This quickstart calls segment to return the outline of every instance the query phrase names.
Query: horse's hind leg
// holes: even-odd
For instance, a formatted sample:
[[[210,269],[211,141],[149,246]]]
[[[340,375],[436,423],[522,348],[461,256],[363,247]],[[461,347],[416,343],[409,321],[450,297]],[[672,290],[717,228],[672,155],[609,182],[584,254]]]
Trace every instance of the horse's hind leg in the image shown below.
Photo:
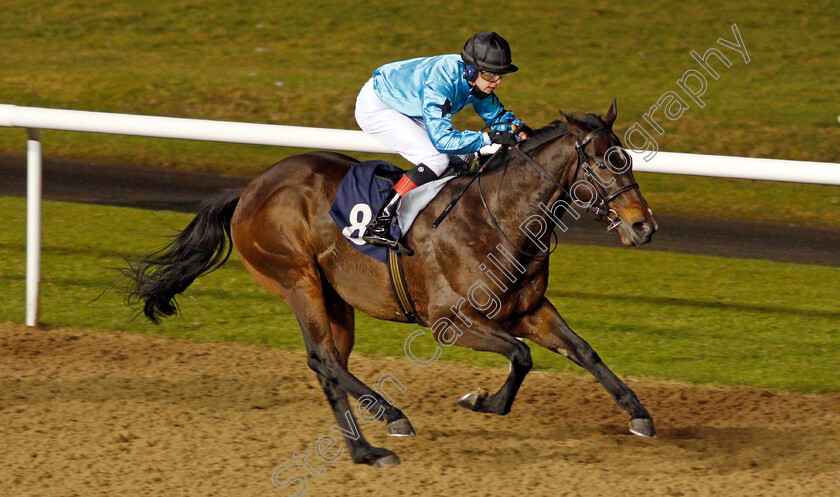
[[[370,446],[364,438],[348,401],[347,393],[325,375],[317,372],[318,379],[330,404],[338,423],[339,428],[349,449],[354,462],[371,464],[382,467],[398,464],[399,460],[396,455],[385,449]],[[354,319],[353,310],[346,303],[328,298],[329,292],[325,292],[325,304],[331,330],[331,336],[337,352],[340,365],[346,369],[348,364],[348,359],[354,343]],[[301,322],[302,328],[307,347],[307,353],[311,352],[309,337]]]
[[[322,280],[322,285],[324,289],[325,306],[330,322],[333,341],[338,352],[341,365],[345,370],[349,370],[348,365],[349,356],[354,344],[354,309],[336,293],[330,285]],[[407,436],[414,435],[413,427],[406,417],[398,410],[394,409],[388,415],[380,416],[387,424],[388,433],[393,436]],[[319,379],[324,387],[326,378],[319,374]],[[342,395],[346,404],[347,393],[338,388]],[[375,411],[370,415],[373,416],[378,412],[384,413],[384,408],[379,411]],[[325,385],[325,391],[331,400],[330,393]],[[337,408],[333,404],[334,411]]]
[[[344,436],[354,462],[380,466],[398,464],[399,460],[393,452],[372,446],[365,440],[353,415],[353,409],[348,402],[347,393],[360,397],[367,395],[374,399],[366,405],[373,412],[383,412],[388,422],[406,417],[400,411],[387,403],[384,398],[350,374],[346,369],[347,361],[353,342],[353,331],[352,309],[339,299],[330,299],[328,304],[320,273],[314,261],[298,255],[292,256],[276,254],[268,254],[264,251],[252,249],[254,244],[245,238],[236,247],[244,265],[261,286],[287,303],[298,319],[307,351],[307,363],[317,374],[338,422],[338,428]],[[236,233],[248,235],[248,230],[240,226],[238,231],[234,231],[234,242],[240,241]]]
[[[352,455],[354,462],[384,467],[396,464],[400,461],[394,453],[385,449],[370,446],[363,437],[346,397],[342,392],[348,393],[357,398],[365,397],[365,405],[372,413],[382,413],[389,422],[405,418],[403,413],[391,405],[379,394],[352,375],[346,368],[346,356],[343,361],[337,344],[333,339],[333,325],[330,318],[319,273],[313,263],[310,269],[297,272],[294,276],[295,286],[286,293],[286,301],[297,317],[301,327],[307,351],[307,364],[322,377],[321,381]],[[349,351],[349,342],[345,342],[344,347]],[[337,323],[337,328],[341,327],[341,323]]]
[[[399,458],[392,452],[386,449],[371,446],[363,437],[348,401],[348,396],[340,387],[319,373],[318,378],[335,415],[341,432],[349,449],[354,462],[368,464],[380,467],[385,467],[399,464]]]
[[[549,300],[545,299],[536,307],[534,311],[520,320],[515,331],[517,336],[529,339],[540,345],[565,356],[585,368],[604,386],[620,407],[631,415],[630,430],[633,434],[646,437],[655,437],[656,433],[652,419],[633,391],[625,384],[603,363],[601,359],[588,343],[570,329]]]

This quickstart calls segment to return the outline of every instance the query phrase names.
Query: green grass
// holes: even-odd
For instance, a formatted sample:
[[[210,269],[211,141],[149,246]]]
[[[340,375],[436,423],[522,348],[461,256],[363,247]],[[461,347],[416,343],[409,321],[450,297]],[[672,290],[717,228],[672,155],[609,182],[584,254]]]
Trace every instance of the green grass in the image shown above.
[[[353,110],[357,91],[379,64],[415,56],[457,52],[468,36],[478,29],[495,29],[511,41],[520,71],[506,79],[499,92],[507,106],[532,125],[546,124],[557,117],[557,108],[604,113],[613,97],[619,101],[618,134],[637,122],[665,91],[679,91],[675,82],[686,70],[698,67],[688,53],[718,46],[733,62],[729,69],[715,63],[721,78],[709,81],[703,109],[693,104],[678,121],[664,121],[665,134],[656,137],[662,150],[699,153],[840,162],[836,58],[840,48],[840,32],[836,28],[840,5],[833,0],[819,0],[800,5],[776,0],[750,2],[681,2],[676,0],[623,4],[598,0],[576,7],[563,2],[406,1],[397,3],[379,0],[352,4],[331,0],[280,3],[263,0],[247,2],[172,0],[124,1],[6,0],[0,19],[3,70],[0,74],[0,103],[127,113],[355,129]],[[652,205],[659,211],[677,214],[840,227],[837,188],[659,175],[640,175]],[[187,170],[210,171],[250,176],[297,150],[77,133],[44,131],[45,157]],[[25,131],[0,128],[0,155],[24,156]],[[719,38],[733,40],[730,25],[737,24],[751,59],[747,65],[738,53],[715,44]],[[455,116],[460,127],[477,127],[477,119],[468,111]]]
[[[7,0],[2,8],[0,103],[113,112],[355,129],[353,110],[356,93],[375,68],[384,63],[415,56],[455,52],[476,29],[496,30],[511,41],[520,72],[507,78],[499,92],[505,104],[533,126],[555,120],[557,108],[604,113],[613,97],[619,99],[618,135],[635,122],[694,64],[689,51],[705,52],[718,38],[733,39],[730,26],[737,23],[752,60],[746,65],[736,52],[721,48],[734,64],[709,83],[703,110],[693,105],[656,140],[665,151],[840,162],[836,57],[840,50],[839,3],[829,0],[800,4],[771,0],[750,3],[657,1],[622,5],[602,0],[575,7],[562,2],[388,2],[379,0],[357,3],[317,0],[308,2],[128,1]],[[569,246],[554,255],[550,296],[570,323],[618,373],[705,383],[742,384],[815,392],[840,390],[840,366],[837,268],[588,247]],[[183,315],[154,328],[124,307],[114,268],[122,266],[121,256],[139,256],[164,244],[165,224],[181,229],[190,215],[47,202],[45,206],[44,254],[41,316],[50,325],[117,329],[209,340],[234,340],[268,346],[301,348],[297,323],[286,307],[257,286],[235,258],[220,271],[197,281],[182,301]],[[637,175],[643,192],[656,213],[840,227],[837,187],[647,174]],[[43,131],[46,159],[63,159],[253,176],[278,159],[300,150],[78,133]],[[22,322],[24,305],[24,201],[2,198],[0,204],[11,216],[0,236],[0,279],[3,283],[0,320]],[[369,355],[402,356],[402,341],[414,328],[359,316],[357,350]],[[23,157],[26,135],[24,130],[0,128],[0,155]],[[452,348],[443,357],[478,364],[502,364],[495,356]],[[573,371],[571,363],[534,347],[536,367]],[[477,120],[466,112],[455,117],[460,128],[477,128]],[[597,283],[605,273],[615,282],[607,289]]]
[[[552,257],[551,279],[548,295],[575,331],[589,341],[609,365],[620,375],[677,380],[705,384],[746,385],[809,392],[840,392],[840,312],[836,306],[840,296],[840,268],[581,246],[563,246]],[[113,269],[124,266],[122,256],[137,257],[162,246],[173,230],[184,227],[192,215],[67,203],[44,202],[41,320],[50,326],[114,329],[203,340],[244,342],[268,347],[303,348],[297,321],[284,304],[259,288],[235,257],[220,270],[195,282],[181,301],[183,316],[169,319],[159,326],[151,325],[123,304],[121,291],[125,284]],[[25,200],[0,197],[0,206],[9,218],[0,236],[0,277],[4,290],[0,305],[0,321],[23,322],[25,293]],[[403,340],[417,327],[377,321],[357,313],[356,351],[373,356],[404,357]],[[443,351],[443,358],[478,365],[502,365],[504,358],[453,347]],[[535,366],[541,369],[582,372],[571,362],[533,345]],[[418,355],[430,354],[433,344],[429,335],[415,342]]]
[[[807,225],[821,227],[840,228],[840,187],[832,186],[687,176],[681,177],[659,174],[635,173],[642,192],[655,214],[660,213],[696,218],[706,218],[743,221],[748,220],[778,224]]]

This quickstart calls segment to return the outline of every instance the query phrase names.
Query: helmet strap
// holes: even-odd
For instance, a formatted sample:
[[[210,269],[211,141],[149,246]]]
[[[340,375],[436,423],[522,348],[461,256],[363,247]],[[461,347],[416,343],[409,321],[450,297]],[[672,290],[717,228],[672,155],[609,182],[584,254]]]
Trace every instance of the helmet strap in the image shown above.
[[[493,94],[491,93],[486,93],[480,90],[477,85],[476,86],[474,82],[470,82],[470,87],[471,85],[470,94],[478,100],[483,100]]]

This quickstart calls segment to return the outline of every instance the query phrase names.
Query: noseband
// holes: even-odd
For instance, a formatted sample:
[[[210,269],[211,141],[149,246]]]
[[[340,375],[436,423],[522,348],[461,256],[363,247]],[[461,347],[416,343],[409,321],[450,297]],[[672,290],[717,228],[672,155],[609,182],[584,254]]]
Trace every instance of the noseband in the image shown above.
[[[619,225],[617,213],[608,206],[613,201],[627,191],[639,188],[636,181],[610,192],[595,179],[595,173],[586,156],[585,147],[598,135],[602,133],[614,133],[610,127],[602,127],[592,131],[582,139],[575,137],[575,148],[577,155],[577,163],[575,172],[572,178],[577,177],[579,169],[583,168],[586,180],[595,193],[597,204],[593,203],[585,208],[595,214],[598,221],[606,215],[612,223],[608,229],[610,231]],[[572,199],[572,194],[531,157],[516,146],[509,149],[530,165]],[[565,133],[550,137],[541,143],[532,145],[531,150],[553,139],[561,138]],[[595,166],[602,169],[607,167],[599,162]]]

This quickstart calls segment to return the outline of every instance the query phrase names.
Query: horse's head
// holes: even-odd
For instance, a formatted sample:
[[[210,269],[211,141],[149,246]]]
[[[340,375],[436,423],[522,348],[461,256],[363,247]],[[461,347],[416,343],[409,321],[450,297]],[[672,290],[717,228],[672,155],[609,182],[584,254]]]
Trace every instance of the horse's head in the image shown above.
[[[577,161],[570,184],[576,185],[572,189],[575,202],[597,212],[598,218],[609,224],[608,231],[617,228],[624,244],[636,246],[649,242],[653,234],[658,228],[651,211],[641,193],[633,175],[631,158],[612,129],[617,113],[615,100],[602,118],[593,114],[576,114],[569,116],[562,113],[569,130],[575,137]]]

